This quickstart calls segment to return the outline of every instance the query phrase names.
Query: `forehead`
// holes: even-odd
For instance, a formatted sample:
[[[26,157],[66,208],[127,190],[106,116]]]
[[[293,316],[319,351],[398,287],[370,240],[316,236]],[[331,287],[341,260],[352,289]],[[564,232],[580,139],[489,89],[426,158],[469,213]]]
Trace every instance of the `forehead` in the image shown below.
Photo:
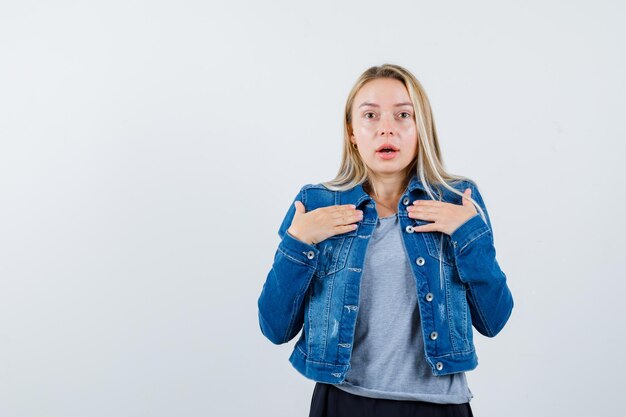
[[[355,96],[354,105],[358,107],[365,102],[381,105],[394,105],[403,102],[410,102],[408,91],[402,82],[398,80],[389,78],[380,78],[368,82],[361,87]]]

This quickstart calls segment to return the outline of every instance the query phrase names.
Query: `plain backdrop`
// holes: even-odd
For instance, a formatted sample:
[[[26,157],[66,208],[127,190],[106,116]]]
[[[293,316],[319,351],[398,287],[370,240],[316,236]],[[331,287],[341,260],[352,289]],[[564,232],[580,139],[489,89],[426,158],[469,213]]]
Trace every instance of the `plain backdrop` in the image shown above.
[[[446,168],[477,181],[492,219],[498,261],[505,272],[516,304],[508,326],[492,340],[474,333],[480,365],[468,374],[475,416],[623,416],[625,326],[624,207],[626,78],[624,4],[616,1],[297,2],[81,1],[1,1],[0,14],[0,417],[307,416],[314,382],[301,376],[287,361],[296,339],[279,347],[261,336],[256,303],[278,245],[278,226],[301,185],[333,179],[339,166],[342,142],[342,112],[349,89],[366,68],[388,62],[406,66],[423,84],[431,101]]]

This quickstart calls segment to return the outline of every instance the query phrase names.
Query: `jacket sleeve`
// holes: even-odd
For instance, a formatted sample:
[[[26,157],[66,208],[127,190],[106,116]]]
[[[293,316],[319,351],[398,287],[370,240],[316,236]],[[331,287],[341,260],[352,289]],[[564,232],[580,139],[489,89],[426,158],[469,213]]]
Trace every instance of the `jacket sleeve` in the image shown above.
[[[275,344],[285,343],[294,338],[299,332],[303,325],[304,317],[304,299],[314,272],[317,266],[319,251],[315,245],[310,245],[297,239],[287,232],[295,213],[294,201],[299,200],[306,206],[306,185],[297,194],[287,212],[277,232],[281,240],[275,253],[273,264],[267,276],[258,300],[258,315],[259,323],[262,334]]]
[[[471,196],[479,205],[485,214],[486,222],[482,218],[479,212],[452,232],[451,239],[454,249],[459,277],[468,287],[467,296],[473,326],[482,334],[488,337],[492,337],[499,333],[509,319],[514,305],[512,295],[506,283],[507,278],[497,262],[491,223],[484,201],[476,185],[470,182]]]

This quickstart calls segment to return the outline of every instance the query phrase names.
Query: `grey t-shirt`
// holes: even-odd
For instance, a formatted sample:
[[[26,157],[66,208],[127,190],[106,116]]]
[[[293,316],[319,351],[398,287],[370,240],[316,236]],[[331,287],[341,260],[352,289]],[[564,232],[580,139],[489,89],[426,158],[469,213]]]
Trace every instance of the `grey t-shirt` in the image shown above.
[[[452,403],[457,404],[469,402],[473,396],[467,384],[465,372],[435,376],[425,358],[423,339],[414,276],[402,240],[400,224],[397,215],[380,217],[367,249],[361,281],[359,312],[357,319],[350,368],[343,383],[333,385],[347,392],[367,397],[403,400],[416,400],[437,403]]]

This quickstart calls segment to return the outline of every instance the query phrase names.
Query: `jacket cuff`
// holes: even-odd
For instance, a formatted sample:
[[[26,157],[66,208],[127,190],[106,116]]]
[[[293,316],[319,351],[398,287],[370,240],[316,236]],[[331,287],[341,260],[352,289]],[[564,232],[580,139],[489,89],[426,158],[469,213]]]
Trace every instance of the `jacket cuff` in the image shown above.
[[[288,231],[286,231],[278,248],[290,258],[295,261],[315,268],[317,263],[318,256],[320,251],[316,246],[305,243],[294,237]]]
[[[457,253],[461,252],[466,246],[486,233],[490,232],[489,226],[483,220],[479,213],[476,214],[461,225],[450,235],[452,243]]]

